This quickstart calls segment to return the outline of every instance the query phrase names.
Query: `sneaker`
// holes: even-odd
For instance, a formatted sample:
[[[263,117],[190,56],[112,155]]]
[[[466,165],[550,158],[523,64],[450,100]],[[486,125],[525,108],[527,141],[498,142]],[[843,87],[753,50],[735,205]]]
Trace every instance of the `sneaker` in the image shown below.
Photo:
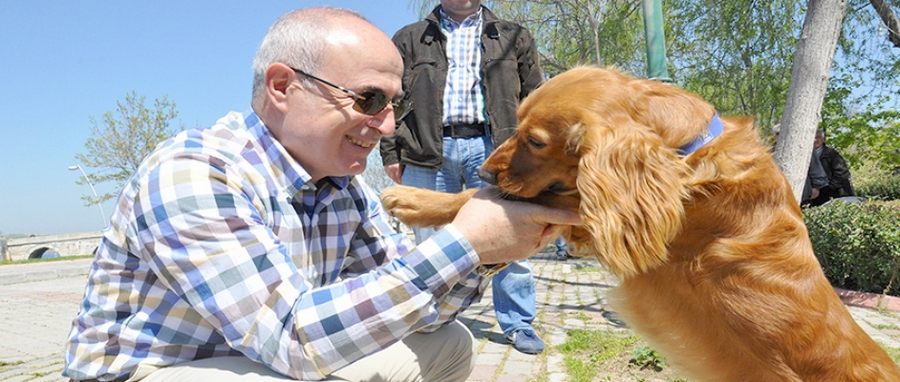
[[[558,260],[565,260],[571,258],[571,256],[567,250],[556,251],[556,256]]]
[[[512,344],[515,349],[526,354],[538,354],[542,352],[544,348],[544,343],[532,329],[520,329],[513,332],[506,337],[507,341]]]

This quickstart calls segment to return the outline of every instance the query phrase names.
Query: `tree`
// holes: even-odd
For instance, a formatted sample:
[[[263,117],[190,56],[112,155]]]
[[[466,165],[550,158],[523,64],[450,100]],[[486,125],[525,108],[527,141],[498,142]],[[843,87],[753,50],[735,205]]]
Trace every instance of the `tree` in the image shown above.
[[[643,26],[640,12],[641,6],[640,0],[608,0],[604,1],[590,0],[488,0],[482,2],[502,18],[514,21],[526,27],[533,35],[541,56],[541,65],[550,77],[575,66],[590,64],[603,66],[614,65],[637,74],[643,67]],[[411,5],[423,16],[439,2],[435,0],[410,0]]]
[[[791,185],[796,199],[800,200],[812,153],[814,133],[819,121],[828,81],[828,75],[833,58],[847,4],[845,0],[810,0],[793,63],[790,87],[781,124],[782,130],[775,148],[775,158]]]
[[[895,47],[900,48],[900,21],[894,13],[888,0],[870,0],[870,2],[884,23],[888,30],[888,39]]]
[[[796,44],[802,6],[799,0],[774,0],[768,3],[750,0],[708,1],[686,0],[669,0],[664,3],[665,19],[671,70],[676,83],[708,100],[715,105],[720,114],[752,115],[763,132],[768,132],[780,117],[789,85],[792,53]]]
[[[171,124],[178,114],[175,103],[166,97],[154,100],[152,109],[145,104],[145,98],[132,91],[125,96],[124,100],[117,101],[117,106],[114,112],[107,112],[103,114],[101,125],[93,116],[90,121],[92,125],[91,134],[84,145],[85,152],[76,154],[76,159],[83,167],[93,183],[114,183],[115,191],[101,194],[96,198],[91,195],[83,195],[82,199],[86,205],[98,204],[113,198],[122,188],[129,177],[135,173],[142,160],[162,141],[176,132]],[[76,183],[83,185],[86,179],[80,178]]]

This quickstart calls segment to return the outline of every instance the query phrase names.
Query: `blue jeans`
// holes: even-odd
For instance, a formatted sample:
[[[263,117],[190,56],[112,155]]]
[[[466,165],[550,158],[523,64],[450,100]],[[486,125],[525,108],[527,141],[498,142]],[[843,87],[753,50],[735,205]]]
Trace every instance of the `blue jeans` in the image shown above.
[[[567,243],[564,238],[561,236],[554,241],[554,245],[556,250],[556,254],[559,255],[566,255],[568,251],[568,247]]]
[[[417,187],[453,193],[470,188],[479,188],[486,185],[478,176],[479,169],[493,148],[490,136],[467,138],[443,138],[443,160],[441,169],[433,169],[406,164],[402,176],[402,184]],[[530,329],[536,314],[536,307],[534,281],[529,264],[524,260],[512,263],[492,279],[493,303],[498,322],[505,336],[519,329]],[[424,241],[434,233],[434,228],[413,228],[417,243]]]

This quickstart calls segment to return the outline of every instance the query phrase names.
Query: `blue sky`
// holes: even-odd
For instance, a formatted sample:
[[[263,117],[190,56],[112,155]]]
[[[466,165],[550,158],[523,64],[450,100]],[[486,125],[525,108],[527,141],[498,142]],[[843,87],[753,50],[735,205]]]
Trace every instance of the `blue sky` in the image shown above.
[[[97,206],[85,207],[79,197],[90,192],[89,187],[75,184],[81,173],[67,170],[91,133],[91,116],[99,119],[131,90],[145,96],[149,102],[164,95],[175,101],[180,115],[177,122],[185,128],[208,126],[229,110],[245,111],[249,108],[252,57],[268,26],[281,15],[291,10],[317,5],[329,5],[351,9],[361,13],[389,35],[419,17],[406,0],[280,1],[90,1],[0,0],[0,116],[0,208],[0,234],[50,234],[101,230],[104,223]],[[113,211],[112,201],[103,205],[107,218]],[[98,191],[110,189],[98,186]]]

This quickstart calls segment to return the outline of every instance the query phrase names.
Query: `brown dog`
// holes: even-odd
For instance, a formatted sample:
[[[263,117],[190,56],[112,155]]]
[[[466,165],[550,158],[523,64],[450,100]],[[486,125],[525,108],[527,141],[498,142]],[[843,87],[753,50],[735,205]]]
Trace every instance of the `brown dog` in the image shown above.
[[[856,324],[827,281],[813,253],[801,213],[788,184],[748,118],[718,118],[713,107],[695,95],[663,83],[632,78],[611,69],[581,67],[559,75],[536,90],[520,105],[517,134],[498,148],[483,166],[482,173],[507,194],[548,205],[578,210],[585,224],[565,234],[571,242],[606,265],[622,282],[611,298],[613,306],[638,333],[690,378],[708,381],[900,381],[900,371],[883,350]],[[382,197],[389,211],[406,223],[416,225],[446,225],[474,191],[453,195],[399,186],[385,191]]]

